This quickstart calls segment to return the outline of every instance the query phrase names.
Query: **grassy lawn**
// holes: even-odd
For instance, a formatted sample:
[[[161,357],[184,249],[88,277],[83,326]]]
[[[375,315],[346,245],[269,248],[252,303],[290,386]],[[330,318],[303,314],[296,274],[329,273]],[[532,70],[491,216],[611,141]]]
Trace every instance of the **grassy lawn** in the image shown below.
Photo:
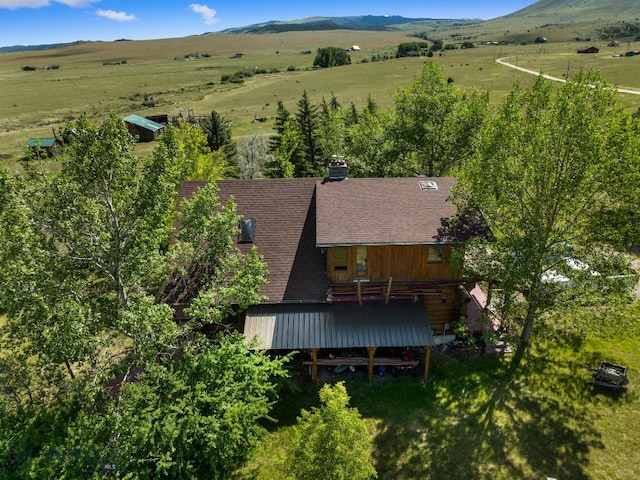
[[[444,355],[434,355],[430,378],[426,384],[410,377],[369,383],[361,380],[346,381],[352,406],[357,407],[370,426],[374,442],[372,457],[381,480],[470,478],[475,479],[537,479],[549,477],[561,479],[636,479],[640,474],[640,467],[631,459],[640,449],[640,400],[637,393],[640,329],[636,328],[630,337],[613,340],[588,339],[578,347],[562,347],[549,342],[533,350],[517,373],[509,372],[509,357],[491,356],[460,360]],[[282,478],[278,461],[282,456],[282,447],[274,447],[286,442],[287,432],[301,408],[308,408],[316,402],[318,388],[307,384],[298,392],[286,394],[274,413],[279,422],[267,438],[263,449],[243,473],[248,477],[267,479]],[[601,359],[629,365],[630,386],[624,394],[589,384],[591,377],[584,365],[597,365]]]

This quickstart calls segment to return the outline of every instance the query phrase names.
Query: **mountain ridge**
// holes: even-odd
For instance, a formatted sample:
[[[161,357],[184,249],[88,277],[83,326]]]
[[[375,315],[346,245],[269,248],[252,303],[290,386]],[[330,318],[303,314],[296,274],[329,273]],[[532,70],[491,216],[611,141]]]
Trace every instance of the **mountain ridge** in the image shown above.
[[[288,21],[275,20],[226,29],[215,33],[220,34],[258,34],[281,33],[291,31],[310,31],[344,29],[359,30],[376,30],[401,31],[418,35],[428,31],[430,36],[478,38],[502,32],[514,39],[527,40],[532,36],[552,32],[571,38],[579,36],[577,32],[587,35],[598,35],[602,39],[615,37],[640,38],[640,0],[539,0],[533,4],[506,15],[488,20],[463,18],[453,19],[423,18],[412,18],[395,15],[364,15],[333,17],[317,16]],[[79,40],[74,42],[42,45],[0,47],[0,53],[65,47],[90,42]],[[215,32],[206,32],[201,35],[211,34]],[[628,28],[630,24],[638,28]]]

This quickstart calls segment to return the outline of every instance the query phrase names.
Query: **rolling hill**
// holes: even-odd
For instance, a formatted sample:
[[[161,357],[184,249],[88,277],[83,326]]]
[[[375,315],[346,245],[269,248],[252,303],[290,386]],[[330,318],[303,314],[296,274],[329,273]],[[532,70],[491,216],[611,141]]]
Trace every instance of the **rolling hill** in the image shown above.
[[[409,18],[388,15],[382,16],[367,15],[344,17],[312,17],[289,22],[273,21],[226,30],[222,33],[249,33],[256,34],[279,33],[290,31],[346,29],[363,30],[403,31],[431,38],[477,40],[501,38],[510,41],[529,41],[539,36],[544,36],[562,41],[589,38],[620,38],[634,39],[640,36],[640,0],[540,0],[534,4],[512,13],[492,20]]]
[[[600,38],[635,39],[640,37],[640,0],[540,0],[533,4],[507,15],[490,20],[464,19],[409,18],[395,15],[369,15],[334,17],[323,17],[319,16],[290,21],[280,21],[276,20],[223,30],[214,34],[267,34],[303,31],[350,30],[369,31],[393,31],[435,39],[469,40],[478,41],[500,38],[507,41],[530,41],[539,36],[543,36],[559,41],[588,38]],[[79,41],[66,44],[1,47],[0,52],[10,52],[56,48],[86,42]],[[208,32],[203,35],[210,35],[214,32]]]

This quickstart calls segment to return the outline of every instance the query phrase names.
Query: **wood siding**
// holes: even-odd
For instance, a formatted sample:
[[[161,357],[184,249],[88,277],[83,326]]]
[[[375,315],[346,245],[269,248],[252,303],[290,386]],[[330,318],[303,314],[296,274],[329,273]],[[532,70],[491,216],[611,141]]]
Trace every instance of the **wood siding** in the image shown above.
[[[450,254],[452,246],[444,245],[444,257],[442,263],[427,263],[428,245],[416,245],[414,246],[369,246],[367,255],[368,263],[367,275],[363,277],[356,274],[357,247],[353,246],[347,247],[330,247],[327,251],[327,273],[331,282],[345,282],[354,280],[358,278],[365,278],[372,281],[385,281],[392,277],[394,281],[431,280],[446,280],[459,278],[450,264]],[[347,248],[347,269],[335,269],[334,254],[336,248]]]

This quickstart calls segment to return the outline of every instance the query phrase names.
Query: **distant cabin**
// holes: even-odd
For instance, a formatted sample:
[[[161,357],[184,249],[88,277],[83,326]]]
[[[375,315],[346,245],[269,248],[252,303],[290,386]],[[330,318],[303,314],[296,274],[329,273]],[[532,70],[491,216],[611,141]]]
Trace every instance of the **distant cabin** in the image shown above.
[[[593,46],[589,47],[583,48],[577,50],[577,53],[582,54],[595,54],[599,53],[599,49],[597,47]]]
[[[30,138],[27,142],[27,147],[34,151],[38,149],[45,152],[48,157],[53,157],[57,152],[57,150],[60,145],[59,140],[53,137],[49,137],[45,138]]]
[[[127,116],[123,119],[127,125],[129,131],[133,136],[137,137],[139,142],[147,142],[155,140],[164,133],[165,125],[135,114],[132,114]]]

